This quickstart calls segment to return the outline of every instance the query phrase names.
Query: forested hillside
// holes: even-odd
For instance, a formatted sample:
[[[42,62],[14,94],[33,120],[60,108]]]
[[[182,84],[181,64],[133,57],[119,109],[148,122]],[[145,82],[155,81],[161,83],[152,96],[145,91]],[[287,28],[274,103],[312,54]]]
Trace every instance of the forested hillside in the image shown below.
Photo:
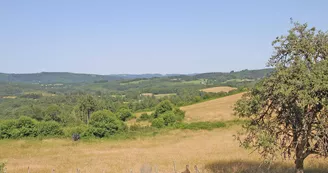
[[[272,69],[262,69],[260,70],[245,70],[238,72],[233,72],[227,73],[217,72],[213,73],[193,74],[184,75],[176,74],[168,74],[164,75],[160,74],[122,74],[106,75],[84,74],[73,73],[61,72],[44,72],[40,73],[20,74],[14,74],[0,73],[0,82],[7,82],[30,83],[40,83],[44,84],[55,83],[82,83],[105,82],[117,80],[129,80],[142,78],[146,79],[160,77],[169,77],[174,78],[174,76],[178,76],[185,80],[206,79],[210,79],[211,81],[222,82],[227,80],[238,79],[255,79],[260,78],[266,75],[272,71]]]
[[[91,83],[97,81],[109,81],[126,79],[145,78],[162,77],[167,75],[155,74],[128,74],[106,75],[84,74],[73,73],[61,72],[43,72],[41,73],[19,74],[12,74],[0,73],[0,82],[14,82],[35,83]]]

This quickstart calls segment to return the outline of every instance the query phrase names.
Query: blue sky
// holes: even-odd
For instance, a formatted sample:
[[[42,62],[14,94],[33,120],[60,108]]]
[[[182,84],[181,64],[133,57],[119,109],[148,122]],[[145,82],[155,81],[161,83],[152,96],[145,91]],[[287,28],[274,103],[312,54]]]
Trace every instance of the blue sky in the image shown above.
[[[277,0],[273,1],[257,1],[181,0],[87,0],[48,0],[0,0],[0,59],[1,65],[0,72],[19,73],[27,73],[47,71],[56,72],[69,72],[103,74],[134,73],[192,73],[264,68],[267,61],[273,51],[271,43],[275,37],[286,33],[291,26],[289,21],[290,17],[301,22],[306,22],[310,25],[326,31],[328,30],[327,13],[328,1]]]

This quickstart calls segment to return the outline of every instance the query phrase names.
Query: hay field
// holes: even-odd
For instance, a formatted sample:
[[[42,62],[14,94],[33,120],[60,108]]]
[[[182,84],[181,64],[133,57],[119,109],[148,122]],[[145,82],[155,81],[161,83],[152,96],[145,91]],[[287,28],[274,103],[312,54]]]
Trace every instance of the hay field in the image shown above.
[[[82,141],[75,143],[69,140],[62,139],[36,140],[6,140],[0,141],[0,160],[7,160],[7,171],[11,173],[22,173],[27,172],[27,168],[30,167],[30,172],[49,173],[54,168],[56,172],[65,172],[75,173],[78,167],[82,173],[107,172],[105,173],[135,172],[139,172],[144,165],[152,165],[153,169],[157,169],[159,173],[173,173],[173,161],[176,162],[177,173],[183,171],[186,164],[192,165],[197,165],[202,173],[220,172],[225,173],[227,172],[236,173],[242,169],[259,169],[260,162],[258,155],[255,153],[250,155],[250,152],[239,147],[233,136],[240,127],[229,127],[231,128],[219,129],[211,131],[171,131],[166,134],[153,137],[132,140],[110,141],[111,140]],[[305,166],[312,168],[317,172],[324,172],[328,167],[324,160],[308,159]],[[277,173],[292,172],[291,160],[283,164],[278,164],[274,167]],[[259,170],[266,172],[264,167]]]
[[[233,113],[233,107],[237,100],[239,100],[244,93],[241,93],[237,94],[220,98],[191,105],[182,107],[179,108],[187,113],[186,114],[185,120],[186,122],[207,121],[223,121],[232,120],[237,118],[232,115]],[[136,117],[140,117],[142,113],[152,114],[151,113],[153,112],[149,111],[147,112],[141,112],[135,113]]]
[[[142,167],[151,167],[159,173],[173,173],[173,162],[176,163],[177,172],[182,172],[188,163],[193,169],[193,165],[197,165],[202,173],[262,173],[266,172],[277,173],[293,173],[293,165],[291,160],[287,161],[279,161],[274,163],[268,171],[266,166],[259,167],[261,163],[259,156],[256,152],[251,154],[251,151],[239,147],[239,143],[235,141],[233,135],[237,134],[240,127],[235,125],[210,131],[202,130],[197,131],[183,130],[179,130],[165,131],[152,137],[143,137],[131,140],[116,140],[102,139],[73,142],[69,139],[51,139],[39,140],[35,139],[19,140],[0,140],[0,162],[7,161],[7,172],[12,173],[25,173],[30,166],[30,173],[48,173],[55,169],[55,172],[66,173],[76,173],[77,168],[83,173],[105,172],[108,173],[134,173],[139,172]],[[201,121],[224,120],[234,119],[236,117],[231,116],[233,104],[242,96],[242,93],[181,108],[186,111],[186,117],[188,121]],[[328,167],[327,161],[325,160],[312,157],[307,159],[305,165],[307,173],[327,173]]]
[[[151,93],[142,93],[139,95],[144,96],[148,97],[146,96],[151,97],[155,94]]]
[[[225,87],[221,86],[219,87],[215,87],[203,89],[200,91],[209,92],[217,93],[220,92],[228,92],[236,89],[238,88],[229,87]]]
[[[165,94],[159,94],[153,95],[158,98],[173,96],[177,94],[175,93],[169,93]]]
[[[223,121],[235,119],[236,117],[233,116],[233,107],[236,101],[239,100],[244,93],[241,93],[229,96],[228,96],[221,98],[191,105],[183,107],[180,108],[185,111],[186,111],[186,114],[185,121],[189,122],[204,121]]]

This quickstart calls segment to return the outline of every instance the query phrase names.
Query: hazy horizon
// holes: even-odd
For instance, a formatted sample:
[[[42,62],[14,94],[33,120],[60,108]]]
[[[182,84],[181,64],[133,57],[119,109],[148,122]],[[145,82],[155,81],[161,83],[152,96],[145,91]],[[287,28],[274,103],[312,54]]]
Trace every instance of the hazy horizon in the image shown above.
[[[239,72],[243,70],[256,70],[269,69],[272,67],[263,67],[265,68],[251,69],[245,69],[239,70],[221,71],[208,71],[192,73],[152,73],[148,72],[144,73],[117,73],[107,74],[91,73],[77,72],[59,71],[46,71],[36,72],[28,73],[30,72],[24,73],[13,73],[1,72],[0,70],[0,74],[29,74],[46,73],[68,73],[79,74],[96,75],[132,75],[143,75],[152,74],[169,75],[191,75],[196,74],[213,73],[228,73],[232,71],[237,72]]]
[[[273,51],[271,43],[277,36],[284,35],[291,26],[289,19],[291,18],[302,23],[306,22],[310,25],[326,31],[328,24],[325,20],[328,1],[290,1],[286,2],[281,0],[269,2],[257,1],[242,1],[226,2],[210,0],[204,1],[183,0],[179,1],[152,1],[148,0],[134,1],[79,1],[75,0],[69,1],[60,0],[51,2],[39,0],[31,1],[17,0],[19,1],[0,1],[0,19],[2,23],[0,30],[0,60],[2,64],[0,72],[5,73],[17,73],[62,72],[108,75],[113,74],[190,74],[195,73],[239,71],[245,69],[260,69],[264,68]]]

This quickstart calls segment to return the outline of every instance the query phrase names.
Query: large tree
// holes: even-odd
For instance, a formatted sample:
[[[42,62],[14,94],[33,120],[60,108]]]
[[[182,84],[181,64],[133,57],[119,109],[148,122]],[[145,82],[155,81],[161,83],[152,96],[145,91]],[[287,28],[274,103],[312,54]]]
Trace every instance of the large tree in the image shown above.
[[[88,95],[83,97],[79,100],[79,104],[78,107],[80,111],[81,111],[83,115],[86,113],[87,113],[86,118],[86,123],[89,124],[89,120],[90,120],[91,113],[95,111],[97,106],[96,100],[90,95]]]
[[[295,162],[296,173],[304,173],[304,161],[309,155],[314,154],[325,157],[328,157],[328,61],[327,57],[328,51],[328,32],[317,31],[315,28],[309,28],[307,24],[294,23],[294,26],[289,30],[288,35],[277,37],[273,42],[274,52],[268,63],[268,66],[274,67],[275,71],[270,75],[262,80],[236,103],[235,108],[235,113],[241,117],[247,118],[251,121],[244,126],[245,132],[243,135],[239,135],[238,139],[244,147],[254,148],[266,159],[273,159],[280,154],[286,158],[293,158]]]

